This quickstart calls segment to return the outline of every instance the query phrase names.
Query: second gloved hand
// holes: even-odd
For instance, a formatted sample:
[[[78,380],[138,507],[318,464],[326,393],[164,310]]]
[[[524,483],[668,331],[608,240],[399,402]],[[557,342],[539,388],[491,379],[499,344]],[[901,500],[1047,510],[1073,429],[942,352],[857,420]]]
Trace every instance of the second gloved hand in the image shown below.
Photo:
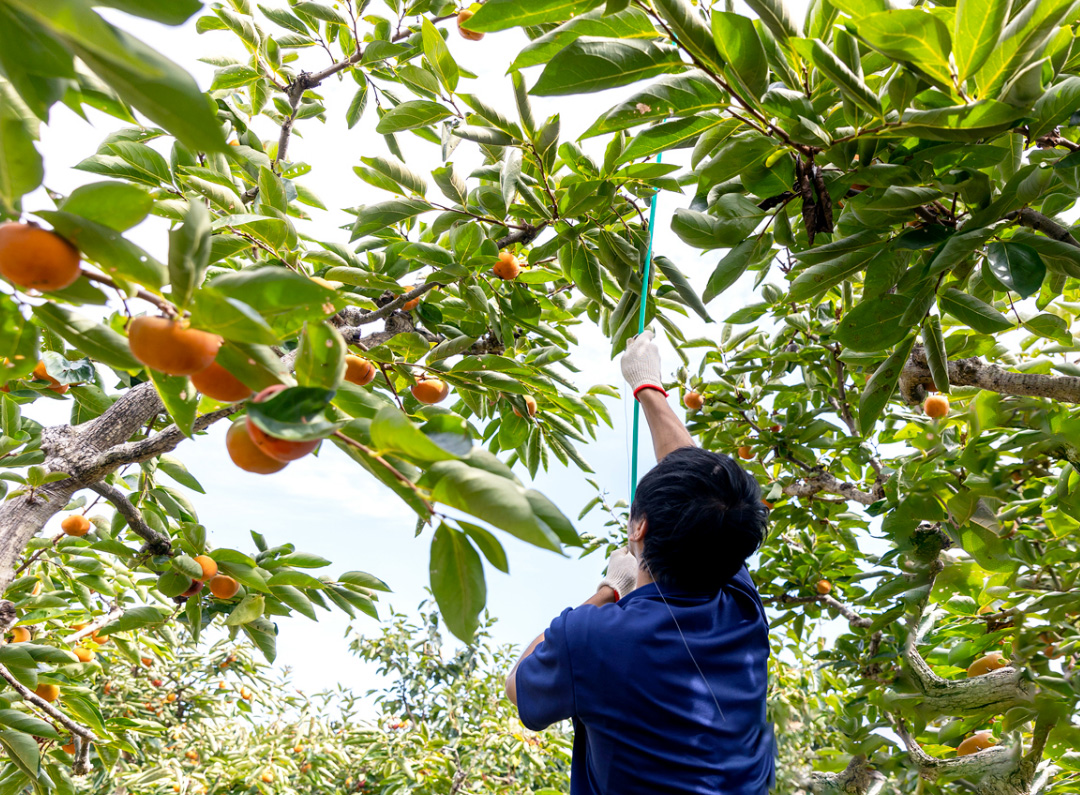
[[[616,600],[621,599],[636,588],[639,563],[626,546],[613,552],[608,562],[607,573],[599,587],[610,586],[616,593]]]

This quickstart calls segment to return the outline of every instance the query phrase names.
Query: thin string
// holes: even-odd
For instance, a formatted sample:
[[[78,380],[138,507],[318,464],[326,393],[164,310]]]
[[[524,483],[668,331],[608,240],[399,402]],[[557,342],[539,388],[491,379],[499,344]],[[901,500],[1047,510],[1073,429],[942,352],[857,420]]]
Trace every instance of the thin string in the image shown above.
[[[645,323],[647,303],[651,282],[651,274],[653,238],[659,189],[651,199],[648,235],[647,251],[643,277],[640,306],[638,334],[644,333]],[[639,406],[635,398],[633,409],[630,497],[632,504],[636,491],[637,482],[640,412]],[[657,163],[662,162],[662,152],[657,155]]]
[[[726,722],[726,718],[715,694],[705,675],[693,654],[682,630],[675,616],[673,611],[660,588],[660,584],[653,576],[646,561],[642,561],[645,567],[656,586],[657,591],[661,597],[675,625],[686,650],[698,673],[709,692],[722,720]]]

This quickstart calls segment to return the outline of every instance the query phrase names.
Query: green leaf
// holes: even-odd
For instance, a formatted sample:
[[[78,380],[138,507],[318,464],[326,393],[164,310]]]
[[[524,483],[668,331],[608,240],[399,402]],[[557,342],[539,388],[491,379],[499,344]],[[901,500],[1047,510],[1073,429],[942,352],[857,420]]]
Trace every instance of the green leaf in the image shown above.
[[[459,76],[459,69],[438,29],[425,17],[422,22],[422,38],[424,54],[429,64],[447,91],[453,93],[457,87]]]
[[[652,39],[656,38],[656,29],[642,10],[631,7],[610,15],[602,9],[597,9],[570,19],[557,27],[532,41],[519,52],[509,70],[514,71],[546,63],[559,51],[573,41],[583,36],[613,39],[637,38]]]
[[[0,383],[26,377],[33,371],[39,359],[38,352],[38,327],[25,319],[19,306],[10,295],[4,294],[0,296],[0,357],[7,363],[0,366]]]
[[[375,576],[365,572],[357,571],[349,571],[339,576],[338,581],[342,583],[374,590],[386,592],[392,592],[387,584]]]
[[[203,8],[203,4],[198,0],[98,0],[95,5],[115,8],[124,12],[168,25],[181,25]]]
[[[171,611],[167,608],[162,608],[147,606],[139,606],[128,609],[118,618],[102,627],[98,633],[104,636],[119,632],[125,632],[143,628],[163,623],[171,617]]]
[[[171,289],[170,298],[181,310],[188,305],[196,288],[201,283],[209,263],[211,243],[211,228],[209,212],[200,201],[190,201],[183,225],[169,231],[169,248],[168,267]]]
[[[792,40],[792,45],[799,54],[811,61],[821,74],[837,87],[846,98],[875,117],[882,117],[883,113],[880,101],[875,93],[830,49],[819,39],[808,40],[807,39]]]
[[[300,337],[299,347],[295,365],[295,370],[298,383],[302,386],[317,387],[332,391],[340,384],[345,372],[345,355],[347,351],[347,344],[339,331],[327,322],[307,323]]]
[[[216,70],[210,89],[213,91],[239,88],[259,80],[262,76],[259,71],[245,64],[233,64]]]
[[[248,419],[265,432],[273,437],[299,442],[318,440],[324,438],[340,427],[343,423],[330,422],[323,414],[333,393],[323,388],[301,386],[287,388],[262,401],[249,403],[247,409]]]
[[[844,281],[862,269],[875,253],[875,247],[868,246],[843,253],[800,271],[789,289],[788,298],[792,301],[801,301],[813,298]]]
[[[51,739],[60,739],[61,735],[49,723],[20,711],[11,709],[0,709],[0,724],[15,730],[36,736]]]
[[[95,360],[114,368],[133,372],[142,369],[142,365],[131,355],[126,338],[109,328],[74,312],[66,307],[53,303],[45,303],[32,308],[34,316],[51,331],[57,334],[75,348]]]
[[[739,14],[713,10],[712,15],[712,35],[720,55],[729,64],[727,72],[734,77],[743,90],[744,96],[755,99],[764,94],[768,87],[768,64],[761,40],[751,20]]]
[[[187,376],[170,376],[147,367],[150,377],[167,410],[182,433],[190,439],[200,397]]]
[[[1017,293],[1023,298],[1027,298],[1039,291],[1046,274],[1046,267],[1037,251],[1027,245],[1009,242],[999,243],[994,242],[987,247],[988,262],[993,275],[1008,289]]]
[[[388,452],[424,463],[457,459],[458,456],[438,444],[426,435],[397,407],[391,406],[379,410],[370,426],[372,445],[380,451]]]
[[[388,201],[360,208],[357,214],[357,219],[352,229],[351,239],[353,240],[383,229],[432,209],[431,205],[425,201],[409,199],[401,199]]]
[[[531,544],[555,551],[560,551],[558,538],[547,525],[538,522],[523,487],[515,481],[470,465],[467,461],[440,461],[429,467],[424,477],[432,482],[431,491],[434,500],[466,512]]]
[[[156,586],[158,591],[163,595],[169,598],[174,598],[179,596],[188,590],[193,585],[193,578],[183,573],[176,571],[165,571],[158,579]]]
[[[942,141],[974,142],[995,136],[1013,127],[1017,121],[1025,116],[1025,110],[994,100],[983,100],[972,104],[952,106],[922,110],[907,110],[903,115],[901,124],[883,131],[881,135],[889,137],[918,137]]]
[[[341,301],[338,293],[284,267],[271,265],[244,268],[240,271],[215,277],[211,286],[203,288],[196,293],[196,304],[201,303],[200,294],[210,289],[223,296],[234,299],[250,307],[263,317],[277,335],[286,336],[300,330],[306,321],[319,320],[334,312],[335,301]]]
[[[634,137],[619,157],[618,163],[622,164],[660,153],[695,144],[705,131],[719,129],[730,134],[741,124],[737,121],[710,114],[704,114],[694,117],[678,119],[656,125],[641,132]]]
[[[469,643],[479,625],[479,616],[486,603],[486,586],[481,559],[464,533],[454,529],[445,523],[441,523],[432,539],[430,565],[430,579],[432,591],[438,604],[440,613],[449,630],[462,641]]]
[[[673,262],[662,256],[658,256],[653,259],[655,265],[675,288],[682,301],[706,322],[712,322],[704,304],[686,278]]]
[[[77,247],[84,257],[96,263],[106,274],[135,282],[153,290],[159,290],[167,281],[167,268],[142,249],[124,238],[115,230],[85,218],[62,211],[39,211],[35,213],[49,222],[57,233]]]
[[[802,30],[786,0],[746,0],[746,4],[754,11],[765,25],[779,41],[783,42],[792,37],[802,37]]]
[[[1074,341],[1069,329],[1069,325],[1063,318],[1047,313],[1042,313],[1025,321],[1024,328],[1040,336],[1058,341],[1067,346],[1074,346]]]
[[[725,194],[710,209],[710,214],[682,208],[677,209],[672,220],[672,230],[686,243],[694,248],[712,249],[733,247],[743,241],[754,231],[765,214],[758,206],[741,194]]]
[[[996,45],[992,47],[985,62],[974,76],[981,96],[996,97],[1005,85],[1028,66],[1040,58],[1048,40],[1057,33],[1059,28],[1074,18],[1075,3],[1071,0],[1042,0],[1036,3],[1028,3],[1011,18]]]
[[[0,84],[0,208],[11,214],[17,214],[20,197],[40,186],[44,173],[42,159],[33,143],[37,136],[37,121],[7,84]]]
[[[224,621],[226,626],[239,626],[255,620],[263,615],[265,608],[265,596],[249,593],[234,607]]]
[[[688,0],[655,0],[654,4],[680,45],[688,51],[701,68],[708,69],[718,74],[723,70],[724,61],[708,25],[696,6]]]
[[[767,234],[761,237],[755,236],[737,244],[720,260],[710,277],[701,299],[707,304],[732,286],[750,266],[772,254],[772,236]]]
[[[0,734],[0,744],[5,752],[8,759],[33,780],[37,780],[40,770],[40,755],[37,743],[31,735],[19,731],[9,730],[2,730]]]
[[[573,241],[562,247],[559,251],[559,259],[565,276],[575,284],[580,292],[595,301],[603,302],[603,288],[599,261],[593,252],[589,251],[580,241]]]
[[[34,0],[13,0],[21,7],[33,14],[67,43],[68,47],[123,100],[177,137],[192,150],[210,152],[225,151],[226,142],[209,99],[198,87],[193,78],[180,67],[150,47],[106,23],[98,21],[110,32],[100,37],[94,28],[81,28],[82,19],[49,13],[45,4],[39,4]]]
[[[949,395],[951,388],[948,366],[948,357],[941,327],[939,315],[929,315],[922,321],[922,337],[928,365],[937,391]]]
[[[373,169],[409,191],[422,196],[425,192],[427,187],[426,182],[422,176],[411,170],[402,162],[395,158],[379,157],[362,157],[361,161]],[[463,198],[460,203],[465,204]]]
[[[727,104],[727,94],[701,71],[691,71],[681,74],[662,77],[628,99],[604,113],[581,137],[585,138],[680,116],[692,117],[708,110],[724,108]]]
[[[1012,6],[1012,0],[957,0],[953,36],[953,56],[956,63],[958,78],[962,82],[977,71],[986,61],[999,42]]]
[[[116,182],[96,182],[76,188],[60,206],[64,212],[90,220],[117,231],[121,232],[138,224],[148,215],[154,204],[153,199],[147,191],[135,185]]]
[[[453,115],[452,111],[439,103],[428,100],[410,100],[402,103],[390,109],[379,121],[376,127],[377,133],[388,134],[427,126],[447,118]]]
[[[859,427],[863,437],[870,434],[894,391],[900,375],[907,361],[916,337],[912,335],[902,342],[878,368],[867,382],[860,398],[859,413]]]
[[[858,20],[856,24],[859,37],[876,50],[889,58],[906,64],[915,71],[922,74],[945,91],[951,90],[951,76],[948,57],[953,48],[948,28],[938,16],[919,9],[898,9],[867,15]]]
[[[555,23],[559,23],[582,14],[601,4],[604,0],[536,0],[532,2],[524,3],[519,0],[487,0],[468,21],[465,27],[469,30],[480,32],[493,32],[520,26],[532,26]]]
[[[939,304],[941,311],[950,314],[976,331],[986,334],[994,334],[1011,329],[1015,324],[991,306],[971,295],[950,287],[939,295]]]
[[[1055,127],[1064,122],[1080,107],[1080,77],[1070,75],[1061,82],[1049,88],[1035,104],[1033,111],[1034,121],[1029,124],[1029,134],[1034,140],[1049,132]]]
[[[668,46],[640,40],[579,40],[573,42],[551,59],[529,93],[539,96],[555,96],[593,92],[625,85],[669,72],[681,70],[683,64],[676,49]]]
[[[871,352],[884,350],[893,346],[905,338],[910,328],[901,322],[912,301],[910,297],[894,294],[887,294],[863,301],[845,314],[835,332],[836,339],[851,350]]]
[[[272,664],[276,658],[276,644],[277,628],[275,624],[263,617],[260,617],[246,624],[242,628],[245,633],[260,650],[267,662]]]
[[[198,327],[212,330],[226,339],[244,343],[271,345],[279,343],[279,337],[255,309],[236,299],[224,296],[212,287],[204,287],[195,293],[195,300],[192,310],[192,323]]]
[[[459,520],[457,520],[460,527],[479,549],[485,558],[496,568],[505,573],[509,573],[509,564],[504,548],[495,536],[487,530],[477,525]]]

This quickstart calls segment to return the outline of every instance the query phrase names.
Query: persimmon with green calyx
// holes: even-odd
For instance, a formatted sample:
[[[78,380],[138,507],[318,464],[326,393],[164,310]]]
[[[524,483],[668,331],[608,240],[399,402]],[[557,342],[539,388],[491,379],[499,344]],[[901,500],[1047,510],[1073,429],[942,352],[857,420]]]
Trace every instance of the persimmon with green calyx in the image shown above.
[[[0,276],[19,287],[47,292],[61,290],[73,284],[80,276],[80,254],[77,248],[65,239],[56,234],[29,223],[8,222],[0,225]]]
[[[217,362],[213,361],[209,366],[191,376],[192,383],[200,393],[218,401],[228,403],[241,401],[250,397],[254,390],[248,387]]]
[[[700,410],[704,404],[704,399],[699,392],[691,390],[686,393],[684,397],[684,405],[691,410]]]
[[[749,460],[754,457],[753,450],[749,445],[743,445],[738,448],[737,452],[740,458],[745,460]]]
[[[819,595],[826,595],[832,592],[832,584],[828,580],[822,579],[817,582],[815,587]]]
[[[239,583],[231,577],[222,574],[218,574],[210,580],[208,584],[212,594],[217,598],[222,599],[229,599],[236,595],[239,590]]]
[[[131,321],[128,328],[128,342],[132,355],[146,367],[174,376],[189,376],[206,369],[212,364],[223,341],[221,337],[215,334],[190,328],[185,321],[174,320],[164,317],[140,316]]]
[[[285,468],[288,463],[270,457],[259,448],[252,439],[247,429],[248,422],[247,418],[242,418],[231,425],[226,434],[226,447],[231,459],[236,466],[245,471],[257,474],[272,474]]]
[[[79,646],[74,649],[74,653],[80,662],[89,662],[93,660],[95,655],[94,651],[84,646]]]
[[[91,523],[83,514],[71,514],[63,519],[61,523],[61,528],[65,534],[70,536],[81,537],[86,535],[91,530]]]
[[[377,369],[373,363],[366,358],[351,354],[345,356],[346,369],[344,380],[359,386],[364,386],[370,383],[376,377]]]
[[[521,271],[521,267],[515,255],[510,252],[504,251],[499,254],[499,258],[493,267],[494,274],[501,279],[508,281],[516,279]]]
[[[11,643],[23,643],[31,641],[31,634],[28,628],[24,627],[15,627],[12,631],[13,635]]]
[[[411,389],[411,393],[419,402],[431,405],[439,403],[448,396],[450,389],[449,384],[437,378],[429,378],[425,377],[417,382]]]
[[[249,417],[246,421],[247,430],[251,439],[259,450],[271,458],[284,462],[290,462],[303,457],[315,450],[321,440],[301,441],[286,440],[271,436],[257,426]],[[274,384],[260,392],[252,399],[256,403],[264,402],[287,388],[284,384]]]

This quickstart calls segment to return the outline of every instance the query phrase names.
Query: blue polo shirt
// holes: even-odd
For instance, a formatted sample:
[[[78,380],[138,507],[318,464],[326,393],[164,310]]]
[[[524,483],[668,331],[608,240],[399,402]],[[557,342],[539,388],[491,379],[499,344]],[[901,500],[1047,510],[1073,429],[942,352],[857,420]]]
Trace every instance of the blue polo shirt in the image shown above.
[[[571,774],[571,795],[764,795],[773,782],[775,748],[772,727],[766,720],[768,623],[757,591],[745,567],[716,594],[698,594],[663,588],[670,614],[655,584],[647,584],[611,605],[568,608],[552,622],[534,653],[521,662],[515,678],[520,718],[526,727],[537,731],[563,719],[572,719],[575,733]],[[693,661],[700,667],[722,711],[722,716]],[[686,640],[684,645],[672,613]]]

